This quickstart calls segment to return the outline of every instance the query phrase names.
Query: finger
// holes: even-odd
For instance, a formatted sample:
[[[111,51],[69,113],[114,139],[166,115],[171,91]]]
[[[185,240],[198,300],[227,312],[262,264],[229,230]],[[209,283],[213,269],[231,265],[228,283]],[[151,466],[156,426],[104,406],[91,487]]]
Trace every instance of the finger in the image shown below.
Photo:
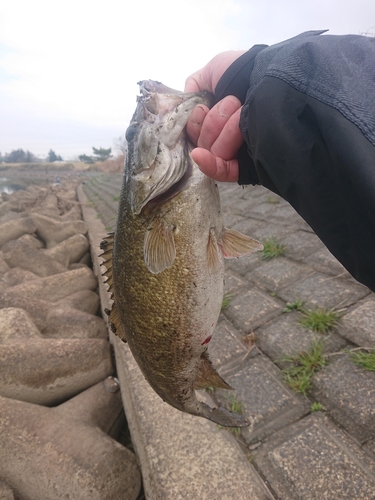
[[[242,134],[239,127],[239,123],[242,106],[231,116],[225,124],[221,132],[213,144],[212,143],[211,151],[214,155],[225,160],[230,160],[236,157],[238,151],[244,141]]]
[[[191,152],[191,156],[202,172],[209,177],[219,182],[234,182],[238,181],[239,173],[238,161],[234,159],[227,161],[215,156],[205,149],[197,148]]]
[[[193,110],[190,116],[186,126],[186,130],[188,135],[192,142],[196,145],[200,134],[203,122],[209,110],[208,106],[202,105],[197,105]]]
[[[195,74],[187,78],[186,82],[185,83],[185,87],[184,92],[188,93],[189,92],[199,92],[201,91],[201,87],[199,82],[199,78],[197,78],[196,79]]]
[[[213,107],[207,114],[202,125],[197,144],[198,146],[209,150],[219,136],[228,120],[241,106],[241,102],[234,96],[227,96]]]

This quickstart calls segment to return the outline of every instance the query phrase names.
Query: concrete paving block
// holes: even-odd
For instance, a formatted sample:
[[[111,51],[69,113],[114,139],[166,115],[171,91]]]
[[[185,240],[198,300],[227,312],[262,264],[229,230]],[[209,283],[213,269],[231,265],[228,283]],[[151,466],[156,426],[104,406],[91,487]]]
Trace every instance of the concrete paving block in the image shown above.
[[[28,500],[60,500],[64,499],[85,500],[136,500],[140,490],[140,473],[133,453],[107,435],[102,428],[108,426],[121,409],[121,403],[117,394],[105,393],[104,383],[89,390],[89,394],[83,393],[72,400],[55,408],[47,408],[32,404],[0,397],[0,476],[12,489],[17,499]]]
[[[316,252],[320,250],[323,246],[323,244],[319,238],[313,233],[302,230],[298,230],[291,233],[281,240],[281,244],[285,245],[285,255],[299,261],[311,254]]]
[[[303,300],[305,308],[314,308],[319,307],[334,308],[336,307],[341,308],[349,306],[362,298],[369,293],[368,289],[362,285],[348,282],[347,280],[338,279],[321,273],[314,273],[286,287],[278,292],[278,296],[287,302],[293,302],[297,299]]]
[[[24,341],[37,338],[44,338],[26,311],[19,308],[4,308],[0,310],[0,344],[5,344],[17,341]]]
[[[243,405],[243,413],[250,421],[252,425],[241,429],[242,438],[249,444],[260,441],[277,430],[301,418],[309,412],[310,404],[306,399],[292,392],[285,384],[281,373],[276,366],[262,355],[259,355],[246,360],[236,372],[225,376],[225,380],[234,388],[235,394],[230,391],[220,389],[215,391],[215,396],[223,406],[227,406],[233,396]]]
[[[312,267],[318,271],[332,275],[339,276],[349,277],[350,275],[348,271],[344,267],[329,251],[324,245],[322,248],[315,252],[307,256],[302,261]]]
[[[292,233],[293,229],[289,227],[279,224],[271,223],[267,223],[258,229],[256,229],[252,235],[252,237],[262,242],[270,238],[274,238],[276,241],[280,241],[285,238]]]
[[[163,402],[148,385],[135,362],[127,345],[113,335],[116,357],[122,395],[133,444],[141,464],[145,495],[148,500],[173,500],[181,498],[185,500],[235,499],[269,500],[273,498],[253,467],[232,436],[227,432],[219,432],[215,424],[202,418],[182,413]]]
[[[286,428],[274,435],[263,445],[258,449],[255,455],[255,463],[265,477],[278,499],[287,500],[334,500],[375,500],[375,462],[342,431],[335,426],[319,412],[317,412]]]
[[[246,274],[246,278],[255,283],[262,288],[266,288],[271,291],[276,291],[298,280],[311,274],[312,270],[302,265],[282,256],[267,261],[263,261],[261,265],[257,266],[250,272]]]
[[[262,262],[260,252],[255,252],[255,253],[240,258],[230,259],[225,259],[225,268],[227,273],[229,270],[233,271],[240,276],[244,276],[245,274],[261,264]]]
[[[226,270],[225,274],[224,285],[224,297],[228,296],[230,300],[236,295],[245,289],[246,286],[248,286],[248,282],[245,278],[230,270]]]
[[[225,317],[221,316],[219,321],[215,329],[212,339],[208,345],[208,351],[210,359],[217,370],[221,367],[228,369],[232,366],[238,366],[238,362],[244,358],[247,354],[249,349],[247,348],[242,340],[245,340],[245,336],[238,331],[234,327]]]
[[[351,359],[346,355],[340,355],[338,356],[332,356],[328,365],[315,375],[313,379],[313,393],[317,401],[321,402],[333,419],[346,429],[346,431],[361,442],[363,442],[375,436],[375,373],[364,369],[355,365]]]
[[[375,294],[371,293],[368,297],[363,300],[358,302],[353,309],[342,317],[340,321],[340,332],[343,336],[359,346],[366,347],[375,347]]]
[[[0,346],[0,395],[6,397],[43,405],[53,405],[69,398],[97,383],[106,377],[113,374],[113,366],[109,342],[99,339],[34,339],[27,342],[15,342]]]
[[[287,367],[289,363],[283,362],[283,357],[287,355],[293,355],[308,350],[314,341],[322,341],[325,346],[325,353],[338,351],[346,346],[347,342],[337,334],[332,332],[327,335],[322,334],[308,330],[298,323],[302,317],[301,313],[295,312],[291,313],[285,313],[255,331],[256,345],[282,369]]]
[[[263,323],[270,320],[278,315],[282,313],[282,307],[280,303],[274,299],[258,289],[249,289],[248,291],[235,297],[230,303],[228,307],[223,311],[225,316],[238,328],[242,329],[245,333],[249,333]]]

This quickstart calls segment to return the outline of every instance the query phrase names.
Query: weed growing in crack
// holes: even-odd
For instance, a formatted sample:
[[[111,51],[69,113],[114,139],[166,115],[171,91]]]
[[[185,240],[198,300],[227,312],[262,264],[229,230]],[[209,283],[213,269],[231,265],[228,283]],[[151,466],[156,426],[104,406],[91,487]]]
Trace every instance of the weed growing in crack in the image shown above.
[[[336,326],[339,315],[339,312],[331,309],[319,308],[312,310],[302,310],[304,317],[300,321],[301,325],[308,329],[312,330],[319,333],[325,333],[333,327]]]
[[[356,352],[352,352],[351,351],[350,356],[353,362],[357,365],[369,371],[375,371],[375,349],[373,349],[368,352],[360,351]]]
[[[304,395],[312,388],[312,376],[323,367],[327,362],[323,354],[324,348],[323,343],[316,341],[311,344],[309,351],[304,351],[298,354],[289,356],[284,356],[283,361],[290,363],[290,367],[283,370],[284,377],[291,389]]]
[[[302,311],[303,301],[301,300],[297,300],[293,302],[287,302],[285,307],[282,312],[284,313],[288,313],[294,311]]]
[[[263,242],[263,247],[264,247],[261,253],[262,259],[267,260],[269,260],[278,256],[284,255],[285,253],[286,247],[282,245],[273,238],[271,237],[269,238]]]

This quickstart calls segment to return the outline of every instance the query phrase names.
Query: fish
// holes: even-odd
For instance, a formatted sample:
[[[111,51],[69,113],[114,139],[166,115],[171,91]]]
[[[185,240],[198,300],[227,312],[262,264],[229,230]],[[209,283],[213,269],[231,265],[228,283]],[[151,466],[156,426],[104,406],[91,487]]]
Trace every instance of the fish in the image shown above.
[[[197,398],[195,390],[209,388],[232,389],[217,372],[210,361],[207,350],[220,314],[223,296],[224,276],[224,258],[235,258],[263,249],[261,242],[223,226],[218,187],[216,182],[202,173],[189,154],[193,146],[187,136],[185,128],[189,115],[197,104],[211,105],[212,97],[209,93],[184,93],[152,80],[138,82],[140,91],[135,112],[126,132],[128,146],[116,228],[102,242],[104,272],[113,302],[108,321],[112,330],[128,345],[145,378],[157,394],[168,404],[181,411],[206,418],[222,426],[242,427],[250,424],[244,417],[221,406],[212,407]]]

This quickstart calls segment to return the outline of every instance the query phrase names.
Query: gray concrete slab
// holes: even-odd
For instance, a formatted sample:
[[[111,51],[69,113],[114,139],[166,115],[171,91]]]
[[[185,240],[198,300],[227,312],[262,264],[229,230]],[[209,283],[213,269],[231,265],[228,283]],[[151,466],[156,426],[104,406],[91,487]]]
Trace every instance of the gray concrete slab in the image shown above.
[[[339,425],[341,425],[351,435],[362,443],[375,436],[375,372],[370,372],[362,368],[355,365],[348,355],[344,355],[330,356],[328,365],[315,375],[313,379],[313,392],[315,399],[323,404],[327,411]]]
[[[279,499],[286,500],[361,500],[373,500],[375,496],[375,463],[350,437],[331,423],[329,419],[325,417],[320,412],[313,414],[297,423],[289,426],[273,436],[261,447],[257,450],[254,460],[261,473],[266,477],[271,489]]]
[[[308,413],[310,405],[306,399],[294,393],[285,386],[281,372],[262,354],[248,359],[239,366],[235,372],[224,378],[235,390],[235,395],[230,391],[220,389],[215,392],[215,396],[224,407],[230,405],[234,398],[243,405],[243,413],[252,424],[248,427],[241,429],[242,438],[248,444],[260,441],[277,430],[299,419]]]

